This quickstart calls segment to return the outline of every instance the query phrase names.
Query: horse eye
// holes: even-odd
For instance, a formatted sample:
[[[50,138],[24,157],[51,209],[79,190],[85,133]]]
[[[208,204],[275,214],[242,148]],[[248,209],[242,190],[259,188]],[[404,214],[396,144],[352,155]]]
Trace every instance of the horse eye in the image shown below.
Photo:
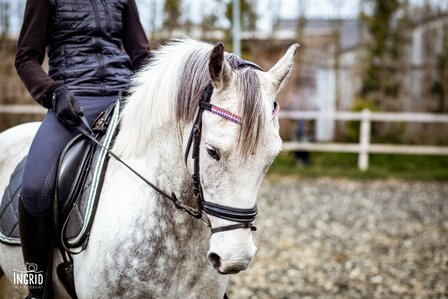
[[[212,147],[208,146],[207,147],[207,151],[210,156],[217,161],[219,161],[221,157],[219,151]]]

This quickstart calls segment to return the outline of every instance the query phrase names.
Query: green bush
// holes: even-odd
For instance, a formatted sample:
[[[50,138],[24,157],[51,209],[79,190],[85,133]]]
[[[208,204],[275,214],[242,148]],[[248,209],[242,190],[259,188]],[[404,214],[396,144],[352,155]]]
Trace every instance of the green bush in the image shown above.
[[[444,156],[428,156],[406,155],[378,154],[371,154],[369,157],[369,166],[368,170],[364,172],[359,170],[357,165],[358,161],[358,155],[349,153],[334,153],[314,152],[310,153],[310,165],[306,167],[296,165],[293,154],[285,152],[279,155],[272,165],[270,173],[294,175],[298,175],[304,177],[342,177],[356,179],[386,179],[393,178],[415,180],[435,180],[448,181],[448,157]]]
[[[360,125],[360,121],[346,121],[346,127],[344,131],[345,132],[343,137],[344,141],[349,142],[358,142],[359,140]],[[379,111],[378,107],[374,103],[374,102],[368,99],[362,98],[354,98],[351,110],[353,112],[360,112],[365,109],[368,109],[373,112]],[[371,128],[373,134],[373,125]]]

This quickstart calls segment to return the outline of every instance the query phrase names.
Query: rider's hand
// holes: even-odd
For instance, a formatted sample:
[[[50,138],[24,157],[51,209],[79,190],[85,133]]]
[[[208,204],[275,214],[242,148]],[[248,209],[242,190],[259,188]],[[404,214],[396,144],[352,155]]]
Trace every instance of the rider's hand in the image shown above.
[[[83,108],[80,106],[79,102],[75,99],[66,86],[63,85],[58,87],[54,91],[52,101],[53,107],[56,113],[58,120],[62,123],[69,126],[78,126],[81,122],[81,118],[84,114]]]

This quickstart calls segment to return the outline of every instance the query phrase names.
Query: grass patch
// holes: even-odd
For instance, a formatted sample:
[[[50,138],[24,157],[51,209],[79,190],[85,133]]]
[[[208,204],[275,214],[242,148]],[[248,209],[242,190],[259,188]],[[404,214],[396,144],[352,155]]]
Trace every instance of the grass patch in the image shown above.
[[[270,169],[270,173],[286,174],[307,177],[341,177],[361,179],[385,179],[394,178],[412,180],[429,180],[448,181],[448,157],[444,156],[428,156],[406,155],[372,154],[369,157],[369,166],[368,170],[364,172],[359,170],[357,166],[358,158],[358,154],[342,153],[330,153],[310,152],[310,164],[307,166],[298,166],[292,153],[282,153],[276,159]]]

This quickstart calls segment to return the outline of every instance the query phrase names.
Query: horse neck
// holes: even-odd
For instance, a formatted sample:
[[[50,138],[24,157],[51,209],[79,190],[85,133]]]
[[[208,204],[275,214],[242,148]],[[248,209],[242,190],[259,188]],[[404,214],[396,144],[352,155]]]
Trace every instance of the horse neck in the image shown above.
[[[190,193],[188,186],[191,186],[191,179],[185,164],[183,161],[182,142],[180,131],[172,124],[166,124],[151,135],[144,157],[145,165],[148,165],[148,172],[152,175],[154,180],[159,182],[158,186],[170,195],[172,191],[179,197],[189,197]]]
[[[170,201],[154,190],[116,161],[111,158],[106,176],[104,188],[106,191],[101,199],[89,246],[92,251],[104,252],[104,256],[86,256],[86,263],[108,275],[114,269],[118,269],[120,286],[135,284],[135,279],[149,282],[148,285],[137,284],[135,292],[143,292],[153,288],[154,282],[160,288],[169,290],[173,278],[179,282],[192,281],[205,274],[200,271],[189,271],[193,268],[204,269],[209,265],[206,257],[209,244],[209,231],[200,221],[176,209]],[[151,136],[147,147],[142,155],[137,156],[123,157],[127,163],[155,185],[169,194],[174,191],[180,201],[185,202],[189,196],[191,185],[187,169],[182,160],[181,134],[173,128],[163,127]],[[189,289],[185,285],[178,288]]]
[[[183,159],[182,142],[183,137],[181,131],[176,124],[168,123],[153,132],[149,138],[148,145],[143,155],[131,157],[131,166],[135,166],[137,170],[152,183],[169,195],[173,192],[181,202],[195,207],[194,197],[192,190],[192,180]],[[142,191],[135,195],[138,197],[135,202],[139,203],[140,208],[136,208],[136,213],[146,213],[150,212],[158,220],[154,225],[159,229],[166,230],[161,234],[174,234],[176,240],[182,240],[182,235],[194,234],[205,235],[209,234],[201,222],[182,211],[176,210],[171,201],[148,186],[143,186]],[[203,237],[195,240],[195,247],[197,247],[198,240],[205,240],[208,238]],[[184,245],[193,239],[183,239]],[[139,180],[136,176],[133,180]]]

